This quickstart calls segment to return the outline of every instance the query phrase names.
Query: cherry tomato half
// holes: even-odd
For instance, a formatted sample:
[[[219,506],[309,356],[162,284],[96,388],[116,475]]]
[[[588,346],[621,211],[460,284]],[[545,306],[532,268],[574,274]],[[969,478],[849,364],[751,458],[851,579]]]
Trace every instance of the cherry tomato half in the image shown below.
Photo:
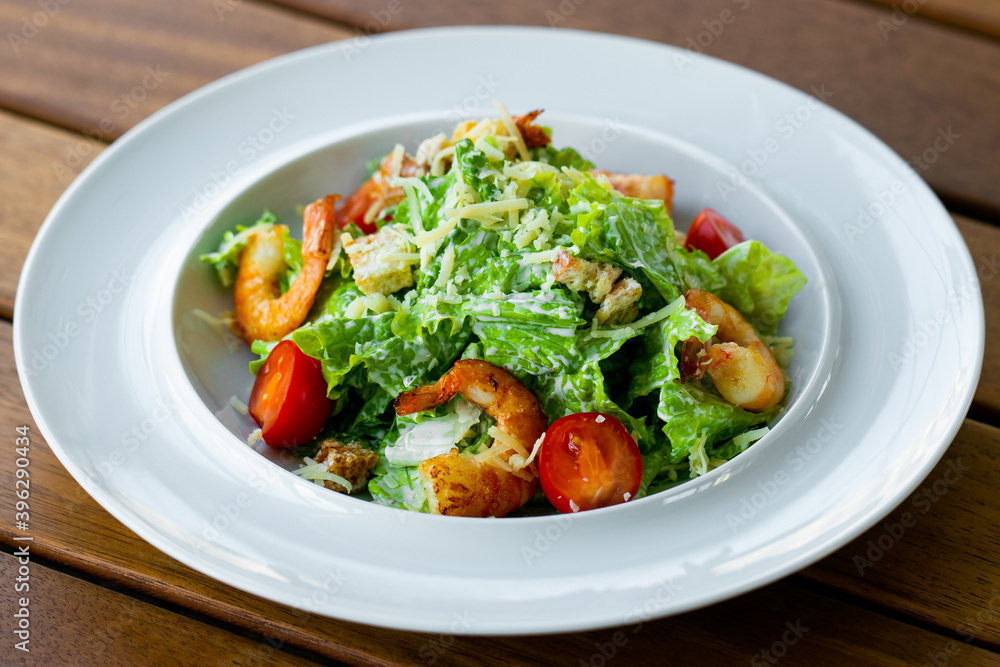
[[[635,442],[622,423],[614,417],[597,413],[578,413],[558,419],[546,432],[538,459],[540,481],[546,496],[555,508],[564,513],[598,508],[625,502],[635,496],[640,486],[643,467],[641,455]]]
[[[250,415],[261,428],[265,443],[273,447],[291,447],[303,444],[315,438],[331,414],[333,403],[327,396],[327,383],[322,374],[320,361],[305,354],[291,340],[283,340],[276,345],[259,371],[250,397],[249,408]]]
[[[686,236],[685,247],[689,250],[702,250],[710,259],[714,259],[731,247],[745,240],[741,231],[712,208],[706,208],[697,215]]]

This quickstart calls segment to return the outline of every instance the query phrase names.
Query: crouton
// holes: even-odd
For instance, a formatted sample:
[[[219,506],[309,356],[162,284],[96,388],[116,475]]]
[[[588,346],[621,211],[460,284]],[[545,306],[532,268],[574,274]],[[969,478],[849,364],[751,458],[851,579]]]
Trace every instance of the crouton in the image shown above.
[[[352,484],[352,493],[363,489],[367,482],[370,468],[378,462],[379,456],[356,442],[346,444],[334,439],[327,439],[322,442],[320,450],[314,459],[317,463],[325,465],[330,473],[340,476]],[[339,483],[324,479],[323,483],[326,488],[342,493],[347,493],[347,489]]]
[[[357,238],[345,243],[344,248],[354,269],[354,278],[360,290],[367,295],[379,294],[388,295],[414,284],[410,262],[399,256],[411,253],[410,243],[392,226],[385,226],[377,233]]]
[[[626,324],[634,321],[638,313],[638,301],[642,294],[641,285],[631,277],[626,277],[616,283],[613,288],[603,301],[595,315],[596,322],[600,325],[615,325]]]
[[[574,257],[561,248],[552,264],[556,280],[577,291],[587,291],[593,303],[600,304],[611,291],[615,282],[621,274],[621,269],[604,263],[590,261]]]

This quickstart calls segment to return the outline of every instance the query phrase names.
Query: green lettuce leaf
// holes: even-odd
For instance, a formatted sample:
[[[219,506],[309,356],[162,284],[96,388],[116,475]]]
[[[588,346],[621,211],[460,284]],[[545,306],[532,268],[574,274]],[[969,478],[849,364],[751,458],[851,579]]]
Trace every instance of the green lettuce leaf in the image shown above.
[[[751,239],[732,247],[717,257],[713,263],[726,283],[714,292],[717,296],[740,311],[761,335],[775,335],[792,297],[806,285],[806,278],[789,259],[770,250],[759,241]]]
[[[262,228],[269,228],[279,221],[270,210],[265,210],[260,218],[250,226],[237,225],[234,231],[226,231],[217,252],[204,254],[200,256],[201,261],[212,265],[216,272],[223,287],[231,287],[237,275],[241,253],[251,235]]]
[[[558,150],[554,148],[550,144],[543,147],[534,148],[530,150],[531,158],[533,160],[545,163],[559,168],[566,167],[572,168],[581,171],[587,171],[593,169],[595,165],[581,156],[574,148],[568,147]]]

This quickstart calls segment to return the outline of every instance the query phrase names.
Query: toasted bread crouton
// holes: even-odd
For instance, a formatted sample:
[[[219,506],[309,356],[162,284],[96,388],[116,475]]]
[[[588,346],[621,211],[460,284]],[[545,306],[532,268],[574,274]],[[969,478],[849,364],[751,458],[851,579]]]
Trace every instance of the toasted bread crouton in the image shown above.
[[[603,301],[595,315],[596,322],[600,325],[615,325],[626,324],[634,321],[638,313],[638,301],[642,294],[641,285],[631,277],[626,277],[616,283],[613,288]]]
[[[363,489],[367,482],[370,468],[378,462],[378,455],[356,442],[346,444],[334,439],[327,439],[321,444],[321,448],[314,460],[327,467],[328,472],[342,477],[352,484],[352,493]],[[326,488],[342,493],[347,493],[347,489],[339,483],[324,479],[323,483]]]
[[[621,269],[604,263],[590,261],[574,257],[561,248],[552,264],[556,280],[577,291],[587,291],[593,303],[600,304],[611,291],[615,282],[621,274]]]
[[[367,295],[379,294],[388,295],[413,284],[413,278],[410,264],[396,256],[411,253],[410,244],[393,226],[385,226],[377,233],[357,238],[345,243],[344,248],[354,269],[354,278],[360,290]]]

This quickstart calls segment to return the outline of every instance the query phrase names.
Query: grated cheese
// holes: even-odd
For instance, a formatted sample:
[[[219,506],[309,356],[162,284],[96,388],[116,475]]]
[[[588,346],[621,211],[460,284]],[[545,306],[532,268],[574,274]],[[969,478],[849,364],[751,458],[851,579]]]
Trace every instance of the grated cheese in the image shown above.
[[[525,462],[526,466],[531,464],[535,459],[541,449],[542,444],[544,440],[545,434],[543,433],[534,444],[531,454]]]
[[[454,268],[455,256],[454,244],[449,244],[446,248],[441,259],[441,267],[439,275],[435,283],[436,286],[444,288],[450,282],[452,273]]]
[[[363,296],[359,296],[352,301],[347,307],[344,312],[344,316],[349,319],[355,319],[364,315],[366,309],[366,305]]]
[[[413,237],[412,242],[419,247],[423,247],[436,242],[442,239],[456,227],[459,220],[459,217],[450,217],[446,223],[440,224],[433,230],[422,232]]]
[[[392,178],[400,174],[405,150],[402,144],[398,143],[394,147],[391,158],[388,176]]]
[[[386,296],[380,293],[373,294],[361,297],[367,309],[375,314],[398,311],[400,308],[400,303],[392,296]]]
[[[451,145],[443,148],[435,155],[431,163],[430,174],[433,176],[441,176],[445,174],[444,162],[455,154],[455,146]]]
[[[344,487],[349,494],[353,491],[353,484],[346,479],[329,471],[328,467],[322,463],[318,463],[310,457],[306,457],[302,460],[307,464],[302,467],[292,472],[319,485],[323,485],[323,481],[332,481]]]
[[[388,262],[400,262],[406,264],[419,264],[421,257],[419,253],[390,253],[379,257],[382,260]]]
[[[514,141],[514,144],[521,159],[525,161],[530,161],[530,156],[525,143],[516,125],[505,106],[496,99],[493,103],[499,114],[500,118],[508,133]]]
[[[441,212],[447,216],[459,216],[463,219],[476,220],[482,222],[496,222],[491,216],[506,213],[513,209],[527,209],[530,205],[527,199],[523,198],[474,204],[470,204],[459,209],[446,209]]]
[[[525,254],[521,259],[521,262],[527,264],[533,264],[550,263],[555,260],[559,249],[552,249],[545,251]]]
[[[491,437],[495,438],[498,442],[504,445],[507,450],[512,450],[523,457],[528,457],[528,452],[524,446],[515,438],[494,425],[489,428],[488,433]]]

